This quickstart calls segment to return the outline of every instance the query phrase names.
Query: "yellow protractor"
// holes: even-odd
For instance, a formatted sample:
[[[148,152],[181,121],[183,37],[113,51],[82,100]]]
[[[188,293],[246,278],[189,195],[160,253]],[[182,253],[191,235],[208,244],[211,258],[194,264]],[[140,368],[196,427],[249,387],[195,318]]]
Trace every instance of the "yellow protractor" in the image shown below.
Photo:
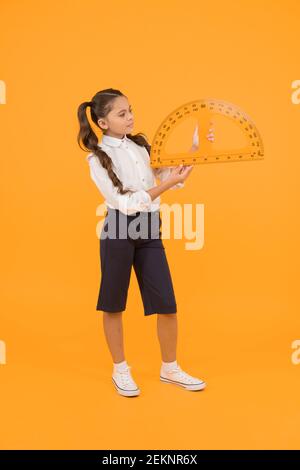
[[[207,163],[212,163],[246,161],[259,160],[264,159],[264,151],[262,139],[254,123],[249,116],[234,104],[220,100],[214,99],[201,99],[184,104],[169,114],[159,127],[153,139],[150,152],[150,158],[151,166],[156,167],[184,165]],[[216,115],[221,115],[232,122],[242,130],[246,137],[247,144],[240,148],[234,149],[215,149],[212,142],[206,138],[207,131]],[[197,150],[189,151],[182,153],[168,154],[166,150],[166,145],[175,128],[186,119],[196,117],[199,133],[200,145]]]

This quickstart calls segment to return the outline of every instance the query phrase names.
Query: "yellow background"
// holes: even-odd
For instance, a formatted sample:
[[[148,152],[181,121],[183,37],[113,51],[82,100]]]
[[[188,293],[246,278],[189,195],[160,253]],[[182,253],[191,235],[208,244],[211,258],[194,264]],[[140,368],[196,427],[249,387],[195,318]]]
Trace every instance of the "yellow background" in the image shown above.
[[[6,104],[0,106],[1,158],[1,320],[0,339],[7,343],[7,365],[0,366],[1,414],[0,447],[10,449],[181,449],[298,448],[300,365],[292,364],[292,341],[300,338],[299,303],[299,136],[300,106],[291,103],[292,81],[299,78],[299,4],[296,0],[237,2],[233,0],[208,2],[188,1],[59,1],[1,1],[1,75],[7,86]],[[136,122],[133,133],[144,132],[151,138],[166,115],[183,103],[208,96],[234,103],[254,119],[265,144],[265,161],[196,166],[184,189],[163,193],[162,202],[205,204],[205,242],[202,251],[186,251],[184,239],[164,241],[178,301],[178,362],[187,372],[205,379],[209,385],[204,392],[192,392],[159,382],[160,352],[156,332],[156,315],[144,319],[137,282],[133,272],[124,320],[126,358],[141,389],[141,396],[130,400],[118,395],[111,384],[112,361],[103,334],[102,313],[95,310],[100,278],[96,207],[104,200],[90,179],[85,153],[77,147],[77,106],[108,86],[122,90],[132,103]]]

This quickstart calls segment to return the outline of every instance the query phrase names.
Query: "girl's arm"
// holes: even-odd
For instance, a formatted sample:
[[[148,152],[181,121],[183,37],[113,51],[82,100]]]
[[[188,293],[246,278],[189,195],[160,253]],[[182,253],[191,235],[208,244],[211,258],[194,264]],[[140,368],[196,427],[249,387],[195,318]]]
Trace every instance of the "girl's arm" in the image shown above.
[[[171,172],[174,167],[163,167],[159,168],[152,168],[153,172],[155,177],[159,178],[160,181],[163,182],[170,176]],[[180,182],[168,189],[178,189],[184,187],[184,182]]]
[[[118,192],[118,188],[114,186],[108,175],[107,170],[103,168],[96,156],[90,155],[88,159],[90,170],[90,176],[98,188],[101,193],[110,204],[117,208],[122,212],[129,215],[136,212],[149,210],[151,206],[152,200],[150,194],[144,190],[135,191],[135,192],[130,191],[123,195]]]
[[[154,175],[156,177],[162,182],[166,181],[170,176],[175,167],[176,166],[168,166],[166,167],[155,168],[151,167],[151,168]],[[196,131],[198,129],[196,125],[195,134],[194,132],[193,142],[192,146],[189,151],[191,153],[198,149],[198,145]],[[183,188],[184,186],[184,181],[180,181],[168,189],[176,189]],[[149,151],[148,151],[145,146],[144,148],[148,157],[149,166],[150,164],[150,155],[151,147],[148,143]]]
[[[183,183],[193,169],[193,165],[187,166],[180,165],[176,167],[172,167],[170,175],[160,184],[146,191],[150,194],[152,200],[156,198],[165,191],[173,187],[178,184]]]

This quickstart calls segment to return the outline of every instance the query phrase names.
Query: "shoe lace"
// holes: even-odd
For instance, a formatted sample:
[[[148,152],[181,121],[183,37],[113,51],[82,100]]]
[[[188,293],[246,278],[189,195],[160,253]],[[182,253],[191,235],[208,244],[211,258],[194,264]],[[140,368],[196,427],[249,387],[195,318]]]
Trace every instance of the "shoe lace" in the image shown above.
[[[178,378],[178,379],[182,379],[189,383],[194,383],[195,379],[195,378],[183,371],[179,365],[176,366],[176,367],[168,371],[169,373],[174,374],[176,373]]]
[[[127,366],[126,369],[119,371],[118,372],[124,385],[128,385],[132,383],[132,378],[130,374],[130,372],[131,366]]]

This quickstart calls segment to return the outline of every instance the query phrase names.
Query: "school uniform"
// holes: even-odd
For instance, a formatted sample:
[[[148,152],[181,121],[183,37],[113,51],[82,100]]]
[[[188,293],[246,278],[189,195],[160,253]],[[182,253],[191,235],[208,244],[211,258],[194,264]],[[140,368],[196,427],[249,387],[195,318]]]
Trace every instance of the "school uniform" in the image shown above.
[[[122,183],[124,189],[130,189],[128,193],[121,195],[113,184],[106,169],[101,165],[97,156],[92,153],[86,157],[89,164],[91,178],[105,199],[107,210],[100,238],[100,249],[101,279],[96,310],[100,310],[113,313],[125,310],[126,306],[131,273],[133,267],[136,275],[144,307],[144,315],[150,315],[156,313],[177,313],[177,305],[170,272],[164,246],[161,237],[160,196],[153,200],[147,190],[157,185],[156,176],[163,182],[169,175],[172,168],[168,167],[154,169],[150,165],[150,158],[146,147],[138,145],[125,135],[122,139],[114,137],[103,135],[102,140],[98,145],[111,158],[113,171]],[[184,181],[174,185],[170,190],[184,187]]]

